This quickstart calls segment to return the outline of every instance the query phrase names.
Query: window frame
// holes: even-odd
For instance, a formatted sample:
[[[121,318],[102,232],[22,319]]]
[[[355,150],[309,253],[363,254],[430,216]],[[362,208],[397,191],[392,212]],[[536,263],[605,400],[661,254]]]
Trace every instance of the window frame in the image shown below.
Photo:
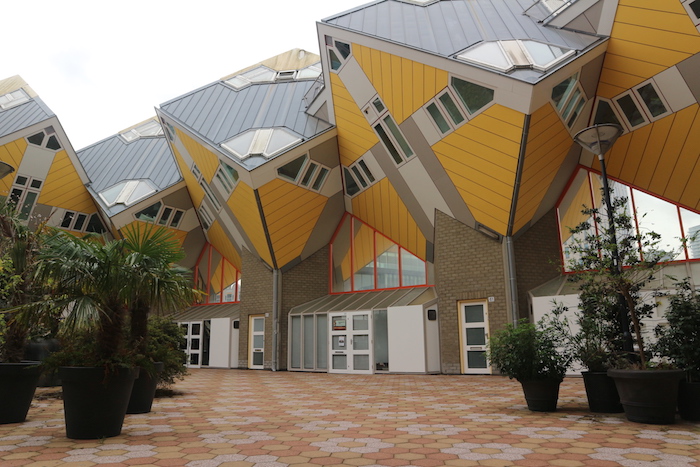
[[[8,92],[0,96],[0,98],[8,97],[8,102],[4,104],[0,104],[0,111],[4,111],[23,104],[29,102],[31,99],[27,93],[21,88],[13,91]],[[14,97],[15,94],[20,94],[20,97]]]
[[[18,214],[18,218],[23,221],[28,221],[36,205],[45,181],[34,177],[18,174],[9,189],[5,204],[14,204],[14,209]],[[30,193],[36,195],[31,203],[26,215],[22,214],[24,210],[27,198]],[[12,193],[19,190],[19,196],[16,197],[16,201],[13,201]],[[27,181],[23,184],[17,182],[20,177],[24,178]],[[33,186],[34,182],[39,182],[39,187]]]
[[[650,121],[644,109],[645,105],[643,107],[635,93],[632,88],[628,90],[619,94],[613,98],[614,105],[619,109],[621,116],[622,116],[626,126],[632,131],[645,125],[651,122]],[[620,105],[618,101],[625,96],[629,96],[639,112],[643,119],[643,121],[636,125],[632,125],[627,115],[624,111]]]
[[[374,175],[369,167],[362,157],[359,158],[349,166],[343,166],[343,177],[344,195],[352,198],[367,190],[380,180]],[[360,190],[351,195],[347,191],[347,174],[349,174],[355,184]]]
[[[663,118],[671,114],[672,110],[667,101],[661,92],[659,87],[652,78],[647,80],[632,88],[637,98],[638,103],[642,104],[641,108],[650,122],[653,122]],[[646,102],[643,98],[639,90],[647,85],[651,85],[665,109],[665,111],[657,116],[653,115]]]
[[[467,121],[480,114],[492,106],[496,99],[496,89],[477,83],[454,74],[450,74],[448,78],[448,87],[456,99],[454,99],[460,109],[464,111]],[[453,84],[453,79],[457,79],[461,81],[487,89],[493,92],[493,96],[489,102],[472,112],[468,108],[461,95],[455,88]]]
[[[468,113],[463,107],[463,103],[461,103],[461,99],[454,95],[454,91],[449,87],[447,87],[424,105],[423,108],[426,114],[436,130],[443,136],[447,135],[469,121]],[[443,96],[447,96],[451,99],[457,110],[462,118],[461,122],[455,122],[453,117],[441,99]],[[427,108],[434,104],[438,111],[448,126],[447,130],[443,132],[440,128],[438,123]]]
[[[325,42],[329,67],[329,71],[338,74],[353,55],[351,43],[338,40],[331,36],[325,35]],[[340,52],[340,50],[337,45],[338,42],[349,47],[349,52],[347,56]],[[331,51],[340,64],[338,68],[334,68],[332,64],[333,60],[331,56]]]
[[[623,129],[623,133],[629,132],[626,120],[621,116],[621,111],[615,104],[612,99],[609,99],[598,96],[596,96],[593,106],[590,123],[591,125],[596,124],[595,119],[600,103],[604,101],[608,104],[618,121],[617,124]]]
[[[197,180],[198,185],[202,188],[205,194],[205,199],[206,197],[218,213],[221,210],[223,206],[209,186],[209,184],[204,180],[203,175],[201,171],[195,162],[193,162],[191,168],[193,174]]]

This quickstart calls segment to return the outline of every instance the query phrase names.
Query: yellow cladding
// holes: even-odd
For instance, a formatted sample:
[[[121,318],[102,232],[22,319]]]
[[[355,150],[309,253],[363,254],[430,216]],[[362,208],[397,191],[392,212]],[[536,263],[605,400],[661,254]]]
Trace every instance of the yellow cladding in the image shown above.
[[[214,221],[207,233],[208,239],[213,246],[218,251],[232,264],[238,269],[241,270],[241,258],[238,252],[235,248],[231,240],[227,235],[224,229],[218,221]],[[220,276],[221,271],[219,269],[217,280]]]
[[[559,212],[560,220],[561,239],[562,243],[566,242],[571,235],[570,229],[575,227],[584,221],[590,218],[581,212],[584,206],[590,208],[592,205],[591,191],[587,175],[581,183],[566,212]]]
[[[440,91],[446,87],[448,82],[448,72],[364,46],[353,44],[353,54],[367,76],[392,115],[399,124],[412,114]]]
[[[426,257],[425,246],[426,242],[425,238],[403,202],[387,178],[386,177],[352,199],[353,214],[404,248],[425,261]]]
[[[214,153],[184,132],[176,129],[177,136],[182,142],[190,156],[198,167],[202,174],[204,179],[207,183],[211,182],[219,165],[219,159]]]
[[[620,137],[606,158],[608,171],[610,175],[644,190],[652,192],[667,199],[699,211],[700,209],[700,165],[697,163],[700,144],[700,106],[696,104]],[[600,169],[597,160],[594,167]]]
[[[199,207],[205,195],[204,191],[198,183],[195,177],[188,166],[185,163],[181,155],[176,146],[171,145],[175,158],[187,187],[193,204],[195,207]]]
[[[477,221],[504,235],[506,234],[522,134],[524,118],[523,114],[497,104],[491,107],[434,145],[433,149],[435,153]]]
[[[97,208],[91,196],[79,176],[75,168],[71,162],[65,150],[56,153],[52,164],[39,197],[38,203],[61,208],[73,210],[86,213],[94,213]]]
[[[566,157],[573,143],[572,138],[553,107],[548,103],[532,114],[530,121],[526,151],[523,168],[513,229],[514,234],[532,219]]]
[[[375,257],[374,248],[374,230],[366,224],[362,224],[358,230],[354,233],[354,271],[357,272],[364,268],[368,264],[373,263]]]
[[[597,93],[602,97],[610,98],[638,84],[700,51],[700,35],[679,0],[621,0],[618,6]]]
[[[300,256],[327,202],[327,198],[319,194],[280,179],[275,179],[258,189],[267,226],[278,267],[281,267]]]
[[[365,153],[378,142],[378,138],[363,115],[361,111],[337,74],[330,73],[333,97],[333,102],[336,119],[340,160],[343,165],[349,166]]]
[[[269,266],[273,266],[271,253],[269,249],[256,199],[254,190],[243,182],[239,182],[236,186],[227,204],[240,224],[256,250],[258,254]]]
[[[184,241],[188,233],[180,230],[162,226],[158,228],[166,229],[172,234],[174,239],[178,242],[179,246],[182,247]],[[134,220],[128,224],[121,227],[119,230],[126,230],[135,228],[138,225],[144,226],[150,223],[137,220]]]
[[[16,171],[19,166],[25,151],[28,144],[24,138],[19,138],[0,147],[0,161],[10,164]],[[9,193],[9,190],[16,176],[16,172],[0,180],[0,194],[5,195]]]

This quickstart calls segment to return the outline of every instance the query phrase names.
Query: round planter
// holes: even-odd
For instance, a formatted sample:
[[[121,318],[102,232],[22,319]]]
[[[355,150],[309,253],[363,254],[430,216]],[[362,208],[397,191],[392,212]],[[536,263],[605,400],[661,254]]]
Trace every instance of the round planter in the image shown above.
[[[142,368],[139,373],[139,375],[134,382],[126,413],[131,414],[150,413],[160,375],[164,367],[164,362],[154,362],[154,373],[150,374]]]
[[[133,383],[138,374],[138,368],[119,368],[107,374],[103,367],[59,367],[59,374],[62,384],[67,438],[75,439],[97,439],[118,436],[121,431]]]
[[[601,372],[583,371],[582,374],[590,411],[596,413],[620,413],[624,410],[620,401],[620,397],[617,390],[614,380],[607,375],[607,372]]]
[[[700,420],[700,382],[694,382],[680,381],[678,395],[678,407],[680,416],[683,420],[696,422]]]
[[[520,381],[525,397],[529,411],[552,412],[556,410],[560,385],[561,381],[551,380],[533,380],[531,381]]]
[[[679,382],[685,377],[685,372],[681,370],[608,370],[608,375],[614,379],[624,410],[627,419],[634,422],[652,424],[675,424],[675,417]]]
[[[27,360],[43,362],[50,355],[60,349],[60,345],[58,339],[37,339],[28,342],[25,346],[24,353],[24,358]],[[60,382],[55,371],[51,372],[43,372],[40,377],[37,386],[40,387],[51,387],[60,386]]]
[[[10,363],[0,363],[0,407],[0,424],[19,423],[25,421],[29,409],[34,395],[41,372],[38,366],[39,362],[32,362]]]

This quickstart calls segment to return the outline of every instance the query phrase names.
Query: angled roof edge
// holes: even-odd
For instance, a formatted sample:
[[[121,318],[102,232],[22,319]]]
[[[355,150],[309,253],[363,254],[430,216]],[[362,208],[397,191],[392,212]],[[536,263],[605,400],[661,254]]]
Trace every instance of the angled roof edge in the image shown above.
[[[375,0],[344,11],[330,16],[322,19],[318,22],[322,23],[326,23],[328,21],[336,19],[346,15],[366,8],[370,6],[388,1],[389,0]]]

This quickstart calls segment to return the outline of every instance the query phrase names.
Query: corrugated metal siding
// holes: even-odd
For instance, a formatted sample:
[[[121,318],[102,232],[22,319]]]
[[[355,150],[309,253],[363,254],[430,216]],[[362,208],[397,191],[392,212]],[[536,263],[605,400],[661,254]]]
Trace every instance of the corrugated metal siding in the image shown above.
[[[481,41],[517,39],[533,39],[577,50],[584,49],[600,39],[595,36],[544,27],[522,12],[533,2],[520,2],[513,0],[460,0],[442,1],[426,6],[417,5],[391,0],[386,0],[338,16],[325,19],[326,23],[413,47],[444,56],[451,56]]]
[[[305,113],[305,105],[303,97],[313,84],[313,80],[255,84],[237,91],[221,82],[217,82],[177,99],[161,105],[161,110],[184,124],[215,146],[247,130],[260,128],[285,127],[308,139],[331,127],[331,125]]]
[[[28,102],[0,112],[0,137],[6,136],[35,124],[55,116],[38,97]]]
[[[436,295],[433,287],[415,287],[417,288],[397,289],[368,292],[361,292],[348,294],[328,295],[295,307],[290,310],[290,314],[307,314],[321,312],[352,311],[382,309],[393,306],[419,305],[434,300]]]
[[[142,179],[149,179],[160,191],[178,182],[181,177],[173,156],[164,137],[142,137],[127,144],[120,136],[116,135],[77,152],[78,157],[91,181],[91,187],[95,192],[99,192],[123,180]]]

